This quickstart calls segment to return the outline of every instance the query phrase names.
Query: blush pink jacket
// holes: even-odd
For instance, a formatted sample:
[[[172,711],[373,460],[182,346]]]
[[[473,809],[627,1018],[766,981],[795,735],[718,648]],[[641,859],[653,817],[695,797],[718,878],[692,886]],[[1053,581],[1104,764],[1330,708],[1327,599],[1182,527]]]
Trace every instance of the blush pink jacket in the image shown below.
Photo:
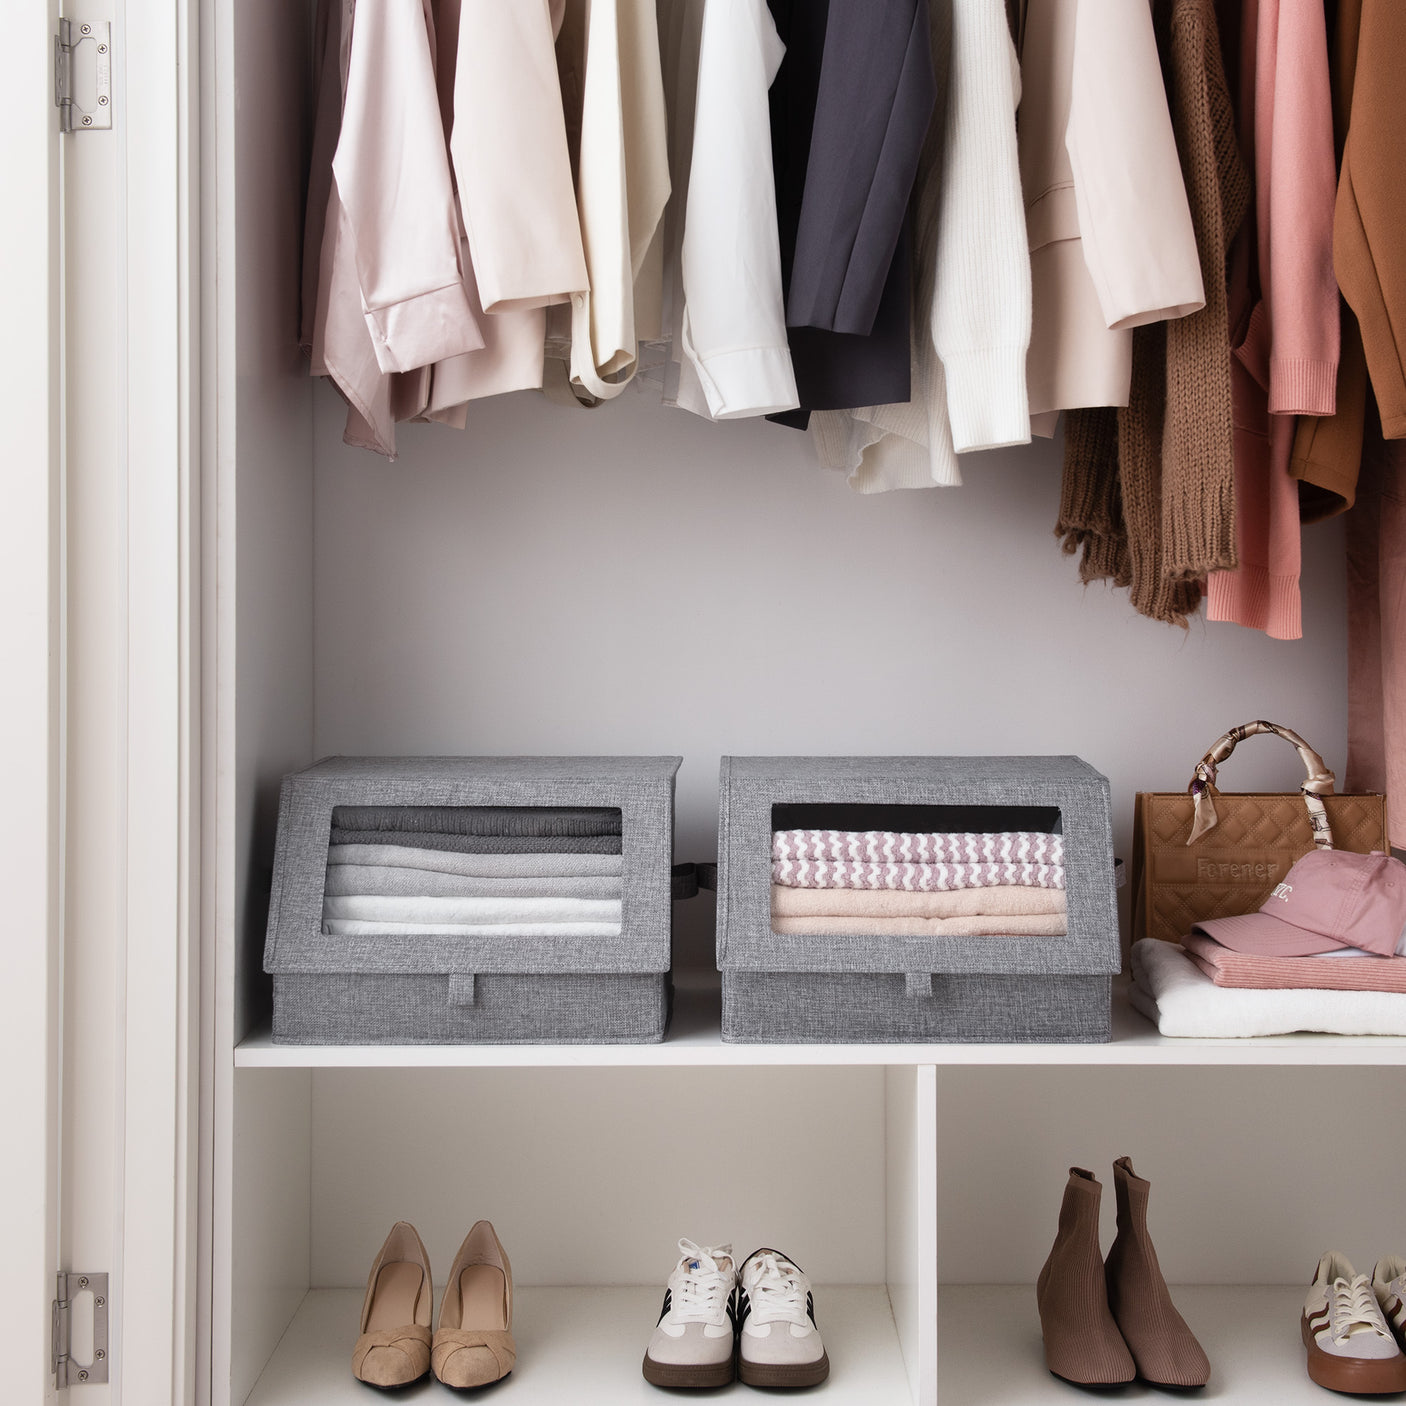
[[[1238,570],[1211,574],[1208,583],[1207,617],[1263,630],[1274,638],[1298,638],[1301,633],[1300,563],[1301,551],[1298,485],[1290,474],[1295,414],[1332,415],[1335,406],[1339,332],[1338,297],[1332,266],[1332,230],[1337,187],[1325,15],[1322,0],[1243,0],[1240,142],[1253,164],[1257,187],[1254,229],[1242,229],[1241,240],[1253,236],[1259,291],[1233,362]],[[1242,248],[1232,291],[1232,317],[1254,295],[1248,250]]]
[[[349,406],[345,441],[394,458],[395,373],[406,373],[484,346],[484,340],[464,285],[458,216],[435,81],[433,18],[425,0],[331,0],[318,20],[322,44],[314,156],[331,151],[331,179],[315,168],[311,184],[305,258],[317,247],[317,280],[310,339],[313,373],[329,375]]]
[[[483,344],[464,290],[457,215],[436,88],[430,24],[422,0],[358,0],[354,14],[340,135],[331,167],[346,255],[354,269],[364,321],[381,371],[407,371]]]

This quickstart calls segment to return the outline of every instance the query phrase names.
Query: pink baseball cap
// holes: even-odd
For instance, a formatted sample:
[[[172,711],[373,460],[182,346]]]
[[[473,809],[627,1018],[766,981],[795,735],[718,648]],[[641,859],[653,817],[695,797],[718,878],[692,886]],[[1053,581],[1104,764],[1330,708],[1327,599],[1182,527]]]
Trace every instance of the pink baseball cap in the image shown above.
[[[1368,854],[1315,849],[1296,861],[1257,912],[1200,922],[1194,927],[1226,947],[1242,952],[1285,957],[1315,955],[1351,947],[1384,956],[1394,956],[1406,927],[1406,864],[1379,850]]]

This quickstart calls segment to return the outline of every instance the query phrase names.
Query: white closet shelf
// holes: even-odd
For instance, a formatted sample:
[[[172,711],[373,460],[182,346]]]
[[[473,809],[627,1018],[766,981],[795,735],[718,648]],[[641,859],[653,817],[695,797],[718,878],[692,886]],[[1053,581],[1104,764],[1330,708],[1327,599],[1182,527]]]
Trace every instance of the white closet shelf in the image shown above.
[[[938,1299],[938,1402],[947,1406],[1069,1406],[1089,1399],[1089,1393],[1053,1377],[1045,1368],[1033,1286],[941,1287]],[[1204,1347],[1212,1365],[1211,1382],[1194,1399],[1246,1406],[1319,1406],[1332,1397],[1307,1378],[1298,1322],[1306,1286],[1180,1286],[1173,1289],[1175,1302]],[[1166,1403],[1176,1395],[1138,1382],[1114,1392],[1115,1400]]]
[[[520,1288],[515,1295],[514,1334],[518,1349],[517,1367],[491,1394],[493,1401],[521,1406],[631,1406],[656,1406],[669,1395],[643,1381],[640,1362],[663,1297],[661,1287]],[[362,1298],[361,1290],[316,1289],[309,1292],[243,1406],[367,1406],[367,1388],[353,1379],[349,1364]],[[833,1367],[823,1392],[827,1406],[900,1406],[913,1400],[886,1289],[882,1285],[817,1288],[817,1315]],[[394,1397],[401,1402],[441,1402],[445,1391],[432,1377]]]
[[[1165,1038],[1127,1002],[1125,988],[1115,987],[1112,1040],[1107,1044],[959,1044],[809,1045],[724,1044],[720,1037],[720,993],[715,975],[707,973],[676,974],[675,1014],[665,1043],[649,1045],[425,1045],[303,1046],[274,1044],[267,1026],[252,1033],[235,1048],[236,1068],[461,1067],[633,1067],[856,1065],[1274,1066],[1281,1065],[1406,1066],[1406,1037],[1302,1035],[1240,1040]]]

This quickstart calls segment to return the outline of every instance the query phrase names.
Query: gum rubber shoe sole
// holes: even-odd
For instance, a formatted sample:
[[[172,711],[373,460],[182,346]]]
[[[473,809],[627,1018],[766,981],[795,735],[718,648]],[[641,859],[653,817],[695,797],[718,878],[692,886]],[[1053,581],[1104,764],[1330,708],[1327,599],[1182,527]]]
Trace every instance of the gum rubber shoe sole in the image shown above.
[[[1406,1357],[1400,1354],[1388,1359],[1342,1358],[1323,1351],[1316,1343],[1306,1317],[1301,1316],[1301,1336],[1307,1350],[1307,1371],[1310,1379],[1323,1388],[1345,1394],[1370,1395],[1406,1392]]]
[[[705,1364],[677,1364],[656,1362],[647,1353],[643,1360],[642,1370],[645,1380],[655,1386],[679,1389],[711,1389],[731,1384],[735,1376],[734,1355],[719,1363]]]
[[[750,1362],[743,1356],[738,1359],[738,1378],[748,1386],[790,1389],[799,1389],[815,1386],[825,1381],[829,1373],[828,1354],[822,1353],[822,1357],[813,1363],[791,1364],[773,1364]]]

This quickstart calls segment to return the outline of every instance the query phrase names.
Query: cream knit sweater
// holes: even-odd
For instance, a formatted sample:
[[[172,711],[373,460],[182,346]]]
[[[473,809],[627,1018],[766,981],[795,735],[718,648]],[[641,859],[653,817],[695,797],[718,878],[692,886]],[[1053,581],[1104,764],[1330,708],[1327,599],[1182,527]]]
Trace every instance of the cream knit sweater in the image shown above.
[[[934,69],[944,90],[923,153],[914,195],[915,298],[911,403],[813,414],[809,426],[822,464],[849,471],[851,485],[863,493],[961,483],[956,454],[1030,441],[1025,365],[1031,325],[1031,275],[1013,117],[1019,100],[1019,68],[1002,0],[931,0]]]

